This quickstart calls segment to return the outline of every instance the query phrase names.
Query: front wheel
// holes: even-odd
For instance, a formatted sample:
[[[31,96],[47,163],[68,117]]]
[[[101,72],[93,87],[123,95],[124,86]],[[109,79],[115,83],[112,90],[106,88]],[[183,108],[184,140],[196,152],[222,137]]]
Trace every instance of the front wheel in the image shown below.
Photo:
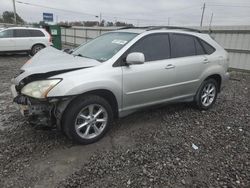
[[[214,79],[208,79],[203,82],[196,95],[195,100],[197,107],[201,110],[207,110],[212,107],[212,106],[215,102],[217,97],[218,91],[218,84],[216,80]]]
[[[81,144],[89,144],[97,141],[103,137],[107,131],[113,119],[113,115],[111,106],[106,100],[101,97],[93,95],[86,96],[81,96],[75,99],[69,106],[65,111],[62,124],[65,134],[74,141]]]

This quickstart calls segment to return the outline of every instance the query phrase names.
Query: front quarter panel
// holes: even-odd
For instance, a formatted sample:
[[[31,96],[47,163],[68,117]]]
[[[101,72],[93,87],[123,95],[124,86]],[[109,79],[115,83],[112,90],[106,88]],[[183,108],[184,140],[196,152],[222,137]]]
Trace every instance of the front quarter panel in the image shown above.
[[[120,108],[121,108],[122,94],[122,74],[121,69],[120,67],[116,67],[98,66],[99,67],[95,67],[87,69],[83,69],[59,75],[52,77],[53,78],[62,78],[63,80],[57,85],[48,93],[47,97],[58,97],[71,96],[80,95],[90,91],[102,89],[108,90],[112,92],[115,96],[117,100],[118,106]]]

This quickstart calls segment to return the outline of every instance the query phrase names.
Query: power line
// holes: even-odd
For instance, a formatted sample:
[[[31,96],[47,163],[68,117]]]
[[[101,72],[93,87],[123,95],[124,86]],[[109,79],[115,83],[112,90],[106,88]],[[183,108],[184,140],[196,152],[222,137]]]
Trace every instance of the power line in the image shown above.
[[[228,7],[241,8],[250,8],[250,7],[249,3],[248,5],[230,5],[216,4],[209,4],[206,6],[211,6],[224,7]]]
[[[86,15],[93,16],[98,18],[99,16],[97,15],[83,12],[73,11],[65,9],[58,8],[46,6],[37,4],[30,3],[19,1],[15,1],[20,4],[24,4],[26,5],[39,7],[51,9],[62,11],[74,13]]]

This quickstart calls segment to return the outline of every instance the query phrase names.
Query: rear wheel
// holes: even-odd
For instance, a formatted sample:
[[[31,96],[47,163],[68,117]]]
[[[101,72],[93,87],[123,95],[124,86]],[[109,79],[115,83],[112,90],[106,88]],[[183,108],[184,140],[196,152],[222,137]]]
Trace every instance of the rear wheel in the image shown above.
[[[34,55],[39,51],[45,47],[45,46],[41,44],[37,44],[33,46],[31,50],[31,55]]]
[[[97,141],[103,137],[107,131],[113,119],[113,115],[111,107],[108,102],[104,99],[98,96],[93,95],[83,96],[79,97],[73,101],[65,111],[62,124],[65,134],[74,141],[81,144],[89,144]]]
[[[218,91],[218,84],[216,80],[214,79],[208,79],[203,82],[196,95],[195,100],[197,107],[201,110],[207,110],[212,107],[212,106],[215,102],[217,97]]]

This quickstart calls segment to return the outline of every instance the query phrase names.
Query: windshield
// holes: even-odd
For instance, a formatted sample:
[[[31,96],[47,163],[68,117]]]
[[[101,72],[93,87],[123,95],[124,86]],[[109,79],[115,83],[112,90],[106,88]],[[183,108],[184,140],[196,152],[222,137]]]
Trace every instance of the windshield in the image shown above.
[[[97,60],[101,62],[102,62],[106,61],[112,57],[124,46],[138,34],[134,33],[116,32],[112,32],[100,36],[77,48],[72,54],[78,56],[85,57]]]

